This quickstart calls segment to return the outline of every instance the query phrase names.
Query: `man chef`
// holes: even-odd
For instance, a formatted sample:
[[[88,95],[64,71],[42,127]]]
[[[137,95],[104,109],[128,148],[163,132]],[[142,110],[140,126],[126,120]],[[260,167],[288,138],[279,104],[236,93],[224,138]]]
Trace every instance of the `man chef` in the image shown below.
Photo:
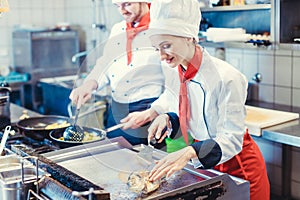
[[[112,101],[109,106],[106,127],[110,127],[119,123],[124,118],[129,116],[131,120],[123,120],[124,127],[108,133],[107,137],[112,138],[122,136],[126,139],[133,145],[142,143],[147,144],[147,132],[148,126],[144,124],[151,121],[160,113],[164,113],[167,109],[167,105],[158,104],[155,107],[153,104],[158,98],[164,90],[164,75],[163,75],[159,57],[151,45],[148,35],[148,28],[150,20],[150,15],[149,10],[150,4],[150,0],[111,0],[117,7],[124,20],[118,23],[113,26],[108,40],[104,48],[104,54],[97,60],[96,64],[81,86],[73,90],[70,95],[70,99],[79,107],[91,98],[93,91],[102,89],[109,85],[111,90]]]

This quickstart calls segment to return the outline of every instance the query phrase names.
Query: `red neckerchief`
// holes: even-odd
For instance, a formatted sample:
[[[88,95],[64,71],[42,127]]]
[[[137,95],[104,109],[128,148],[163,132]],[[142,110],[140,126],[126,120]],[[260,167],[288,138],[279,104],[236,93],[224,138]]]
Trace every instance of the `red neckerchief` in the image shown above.
[[[142,17],[137,27],[133,27],[132,23],[126,23],[127,42],[126,48],[127,54],[127,62],[128,66],[131,62],[132,56],[132,41],[134,38],[138,33],[148,29],[150,21],[150,12],[147,13],[147,14]]]
[[[187,131],[188,127],[188,121],[189,123],[191,113],[190,108],[188,96],[187,86],[186,84],[195,77],[201,65],[202,59],[202,53],[199,46],[196,46],[194,55],[187,67],[187,69],[184,73],[182,66],[180,64],[178,67],[180,82],[180,86],[179,107],[179,117],[181,130],[185,141],[188,146],[188,135]]]

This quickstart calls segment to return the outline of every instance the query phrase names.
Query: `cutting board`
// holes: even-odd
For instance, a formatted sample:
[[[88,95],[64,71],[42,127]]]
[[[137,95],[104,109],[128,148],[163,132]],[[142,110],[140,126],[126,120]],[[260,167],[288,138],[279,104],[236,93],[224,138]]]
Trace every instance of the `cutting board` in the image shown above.
[[[261,133],[262,129],[294,120],[299,118],[299,113],[286,112],[282,111],[275,110],[262,108],[251,106],[246,106],[247,113],[245,121],[246,125],[248,128],[249,133],[256,136],[261,136]]]

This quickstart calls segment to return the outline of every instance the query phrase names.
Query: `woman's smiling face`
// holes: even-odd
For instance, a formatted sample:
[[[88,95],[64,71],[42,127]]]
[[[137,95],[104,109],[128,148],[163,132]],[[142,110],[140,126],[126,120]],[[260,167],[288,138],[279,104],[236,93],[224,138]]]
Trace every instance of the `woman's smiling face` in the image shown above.
[[[153,46],[160,54],[161,61],[165,61],[169,66],[173,68],[178,66],[180,64],[187,66],[188,62],[193,56],[194,52],[190,45],[192,40],[191,38],[187,38],[183,37],[168,35],[163,35],[157,34],[159,35],[154,35],[150,36],[150,39]],[[192,47],[195,48],[194,44]]]

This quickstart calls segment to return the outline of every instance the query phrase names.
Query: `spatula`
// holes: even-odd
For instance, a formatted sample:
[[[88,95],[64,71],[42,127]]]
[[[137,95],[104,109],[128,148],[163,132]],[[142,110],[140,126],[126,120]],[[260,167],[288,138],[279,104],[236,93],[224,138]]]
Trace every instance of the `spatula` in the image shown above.
[[[148,145],[146,145],[142,144],[142,148],[143,147],[138,154],[138,156],[142,158],[143,159],[144,159],[150,163],[148,164],[152,164],[154,161],[153,156],[152,158],[153,154],[154,148],[153,144],[154,145],[161,139],[159,138],[160,139],[156,139],[155,137],[153,138],[149,141],[148,140]],[[161,137],[162,137],[164,133],[168,130],[167,126],[162,130],[161,135]]]

